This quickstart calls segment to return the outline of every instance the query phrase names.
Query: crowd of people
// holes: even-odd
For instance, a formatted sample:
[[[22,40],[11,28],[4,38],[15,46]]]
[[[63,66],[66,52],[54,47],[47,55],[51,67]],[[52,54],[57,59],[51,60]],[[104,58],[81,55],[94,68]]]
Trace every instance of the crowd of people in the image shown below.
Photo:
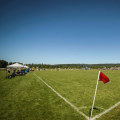
[[[17,76],[21,75],[19,76],[24,75],[31,71],[31,69],[29,68],[17,68],[19,69],[13,68],[13,70],[9,68],[7,68],[8,78],[12,78],[16,76]]]

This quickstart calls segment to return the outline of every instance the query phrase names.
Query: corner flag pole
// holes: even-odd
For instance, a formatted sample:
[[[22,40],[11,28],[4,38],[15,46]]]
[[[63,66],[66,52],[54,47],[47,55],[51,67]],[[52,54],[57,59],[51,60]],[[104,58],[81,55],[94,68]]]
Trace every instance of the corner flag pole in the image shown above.
[[[97,81],[95,92],[93,102],[91,112],[89,120],[91,119],[94,106],[96,94],[98,85],[99,78],[100,72],[99,70]]]

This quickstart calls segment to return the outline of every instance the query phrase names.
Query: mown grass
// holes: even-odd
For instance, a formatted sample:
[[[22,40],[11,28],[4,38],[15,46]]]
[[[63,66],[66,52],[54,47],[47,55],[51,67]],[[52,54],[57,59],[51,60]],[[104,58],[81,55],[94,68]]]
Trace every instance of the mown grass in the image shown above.
[[[14,78],[10,79],[6,79],[5,76],[5,72],[0,72],[0,119],[3,120],[78,120],[85,119],[77,113],[67,104],[57,96],[46,86],[40,81],[36,79],[33,75],[33,73],[29,73],[28,75],[24,76],[18,76]]]
[[[98,70],[92,70],[88,71],[84,70],[68,71],[66,71],[62,70],[64,71],[55,72],[45,71],[35,73],[39,76],[40,76],[50,85],[63,96],[69,101],[73,104],[79,108],[83,107],[87,107],[79,110],[85,113],[85,114],[89,116],[89,114],[90,106],[92,105],[96,83],[98,72]],[[120,71],[102,71],[110,78],[111,82],[111,83],[105,85],[101,82],[99,82],[97,94],[95,103],[95,107],[99,108],[98,110],[94,110],[93,115],[93,116],[98,114],[106,109],[107,109],[116,103],[120,101],[120,93],[119,95],[120,87]],[[104,109],[99,109],[102,108]]]
[[[35,74],[39,76],[51,86],[64,97],[73,104],[77,107],[88,116],[89,116],[89,110],[92,104],[93,99],[94,95],[94,91],[96,86],[96,82],[98,73],[98,70],[69,70],[53,71],[47,70],[49,71],[35,71],[31,73],[29,73],[25,76],[15,76],[17,77],[10,79],[5,79],[6,73],[5,71],[0,71],[0,119],[3,120],[58,120],[85,120],[85,118],[80,115],[66,103],[60,98],[43,83],[36,77],[32,74]],[[104,110],[99,108],[102,108],[107,109],[116,103],[120,101],[120,93],[119,95],[120,87],[120,71],[102,71],[110,78],[111,82],[111,83],[105,85],[101,82],[99,82],[95,105],[98,109],[93,111],[93,116],[98,114]],[[119,120],[120,116],[119,106],[115,108],[115,109],[99,118],[101,120],[107,120],[105,119],[114,120]],[[82,108],[80,107],[86,107],[84,108],[80,109]]]

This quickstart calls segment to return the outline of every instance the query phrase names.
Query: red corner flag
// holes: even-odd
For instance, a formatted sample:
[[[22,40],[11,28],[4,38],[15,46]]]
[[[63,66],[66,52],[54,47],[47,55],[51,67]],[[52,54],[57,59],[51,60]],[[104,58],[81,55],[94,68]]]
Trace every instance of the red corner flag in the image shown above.
[[[90,116],[89,120],[91,120],[92,116],[92,114],[94,106],[96,94],[97,90],[98,84],[99,81],[103,81],[104,83],[105,84],[109,82],[110,82],[109,78],[103,73],[99,71],[97,81],[95,92],[92,106],[91,113],[90,111]]]
[[[99,81],[103,81],[104,83],[105,84],[111,81],[109,79],[104,73],[100,72],[99,76],[98,80],[99,78]]]

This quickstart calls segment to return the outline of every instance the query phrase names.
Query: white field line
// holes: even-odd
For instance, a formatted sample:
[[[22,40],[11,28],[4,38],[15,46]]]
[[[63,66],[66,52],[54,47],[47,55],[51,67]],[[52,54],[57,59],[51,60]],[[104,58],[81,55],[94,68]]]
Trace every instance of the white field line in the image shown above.
[[[96,115],[96,116],[91,119],[94,120],[97,118],[98,118],[107,113],[119,105],[120,105],[120,102],[117,103],[108,109],[98,115]]]
[[[89,117],[83,113],[84,112],[79,111],[79,109],[67,100],[61,95],[56,91],[49,85],[41,78],[35,74],[34,75],[39,79],[49,88],[55,93],[68,104],[81,115],[85,117],[87,119],[85,120],[89,120]]]

